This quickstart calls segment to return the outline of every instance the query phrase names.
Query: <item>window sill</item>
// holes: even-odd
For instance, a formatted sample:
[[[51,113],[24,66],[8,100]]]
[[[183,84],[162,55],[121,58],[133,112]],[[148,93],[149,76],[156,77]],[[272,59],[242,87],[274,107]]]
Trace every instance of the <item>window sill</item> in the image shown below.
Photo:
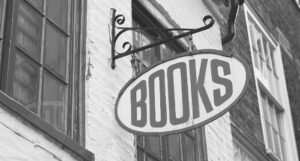
[[[282,160],[278,158],[274,153],[275,152],[273,152],[268,148],[267,147],[266,151],[269,156],[274,160],[276,161],[280,161]]]
[[[261,80],[257,79],[258,81],[258,85],[261,90],[263,90],[263,91],[272,101],[279,110],[284,111],[286,110],[284,108],[279,101],[275,98],[271,92],[269,92],[269,88],[268,90],[263,83],[262,84]]]
[[[0,91],[0,102],[14,112],[30,123],[38,129],[59,143],[65,148],[69,149],[71,151],[86,161],[94,161],[94,154],[83,147],[76,143],[68,137],[63,134],[59,132],[53,127],[31,112],[22,105],[17,102],[13,99],[5,94],[4,92]]]

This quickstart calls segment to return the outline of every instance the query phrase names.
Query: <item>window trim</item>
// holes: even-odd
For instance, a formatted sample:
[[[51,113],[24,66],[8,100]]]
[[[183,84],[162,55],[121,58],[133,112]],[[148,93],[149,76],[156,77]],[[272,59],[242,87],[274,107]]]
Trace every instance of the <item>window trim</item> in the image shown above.
[[[30,111],[24,106],[17,102],[2,91],[0,91],[0,103],[1,103],[9,109],[16,113],[24,119],[29,122],[35,127],[59,143],[63,145],[62,146],[67,148],[79,156],[88,161],[94,161],[94,154],[88,150],[78,144],[72,140],[72,139],[58,131],[53,127],[49,124],[41,119],[41,118],[34,114]]]
[[[65,148],[84,160],[91,161],[95,160],[94,154],[88,150],[84,147],[85,143],[85,110],[84,106],[85,104],[84,100],[85,96],[84,90],[85,88],[84,84],[85,80],[84,70],[85,72],[85,64],[86,38],[86,28],[87,4],[87,0],[78,0],[74,1],[74,7],[79,8],[79,11],[75,13],[68,13],[78,16],[77,20],[72,17],[73,21],[71,22],[76,24],[77,29],[73,28],[69,29],[69,31],[74,33],[78,31],[79,33],[72,37],[71,38],[74,43],[72,47],[70,52],[73,52],[73,56],[78,56],[78,65],[75,70],[71,70],[72,74],[78,71],[75,76],[78,78],[77,82],[72,79],[73,86],[71,87],[73,91],[76,87],[79,91],[76,101],[77,106],[78,114],[73,111],[71,112],[76,114],[77,120],[73,120],[71,124],[78,121],[78,130],[79,138],[75,138],[78,142],[78,143],[65,134],[62,133],[57,130],[48,123],[21,104],[5,93],[6,90],[5,83],[3,83],[3,79],[7,79],[8,72],[2,73],[3,71],[7,71],[8,67],[4,61],[8,59],[8,54],[1,54],[4,53],[8,53],[11,49],[10,40],[12,31],[13,31],[12,27],[13,23],[8,23],[13,17],[16,8],[15,7],[16,0],[5,0],[6,9],[12,12],[6,12],[5,18],[2,22],[6,29],[6,35],[3,40],[3,46],[4,50],[0,54],[1,65],[3,64],[0,74],[3,76],[1,80],[0,101],[7,109],[15,113],[22,118],[27,121],[36,128],[44,134],[48,136],[57,142],[63,150]],[[72,97],[75,97],[74,91],[72,93]],[[74,136],[73,131],[71,131],[71,135]]]
[[[281,87],[281,97],[280,101],[285,111],[282,115],[282,120],[283,128],[286,144],[285,156],[287,157],[285,161],[291,161],[297,159],[298,157],[294,132],[294,128],[293,126],[290,106],[288,96],[286,83],[285,79],[284,70],[283,64],[281,56],[281,51],[279,43],[273,36],[272,34],[266,25],[262,22],[261,18],[257,14],[248,2],[246,1],[243,6],[244,6],[244,11],[246,22],[246,26],[249,44],[252,45],[252,44],[251,40],[249,36],[250,34],[250,30],[248,29],[249,21],[249,17],[251,17],[254,21],[261,29],[263,33],[267,36],[271,38],[270,41],[274,41],[276,49],[277,50],[278,48],[278,53],[276,54],[279,54],[278,59],[276,62],[278,66],[279,67],[275,70],[278,72],[279,83]],[[252,62],[252,67],[254,70],[254,75],[256,90],[257,91],[259,91],[259,86],[258,82],[259,78],[257,75],[257,72],[255,72],[254,59],[254,54],[253,56],[252,48],[249,49],[251,56]],[[265,150],[267,149],[266,146],[266,133],[264,124],[261,122],[263,135],[264,136],[264,140]],[[262,108],[260,105],[258,110],[262,112]],[[260,115],[260,119],[262,120],[263,119],[261,114]],[[257,92],[257,97],[259,96]]]
[[[234,123],[231,123],[231,127],[233,139],[233,141],[235,141],[243,146],[252,154],[260,160],[258,161],[268,161],[268,160],[267,156],[262,153],[261,150],[257,149],[257,147],[253,145],[253,142],[246,137],[239,129]]]

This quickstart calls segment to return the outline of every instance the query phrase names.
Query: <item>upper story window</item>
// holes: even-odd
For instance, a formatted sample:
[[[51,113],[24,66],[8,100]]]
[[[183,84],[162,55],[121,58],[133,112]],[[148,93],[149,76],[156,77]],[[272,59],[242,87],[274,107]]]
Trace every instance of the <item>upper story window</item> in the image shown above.
[[[248,32],[253,65],[254,72],[256,83],[257,94],[259,103],[263,133],[266,150],[270,155],[273,158],[278,161],[287,161],[286,154],[286,144],[287,134],[284,129],[284,121],[288,114],[285,112],[288,107],[285,102],[288,102],[287,97],[284,97],[284,93],[286,93],[284,86],[284,76],[282,63],[281,56],[280,47],[276,41],[272,36],[266,29],[263,25],[255,16],[245,4],[245,8],[247,25]]]
[[[248,28],[250,36],[251,46],[251,50],[253,54],[255,69],[254,69],[258,79],[264,84],[273,95],[275,97],[280,101],[281,101],[281,86],[279,81],[278,70],[277,72],[278,65],[277,61],[278,61],[280,54],[279,46],[275,44],[269,36],[265,33],[262,30],[256,23],[253,18],[249,17],[248,20]]]
[[[140,135],[136,136],[137,150],[137,160],[140,161],[204,161],[205,157],[206,157],[205,153],[204,128],[199,128],[194,130],[193,130],[171,135],[163,136],[142,136]],[[159,61],[170,57],[175,55],[176,53],[180,53],[185,51],[185,47],[181,47],[183,46],[177,42],[172,42],[166,44],[160,45],[140,52],[135,55],[137,59],[135,63],[135,73],[138,73],[149,67]],[[137,1],[133,1],[133,26],[138,27],[164,27]],[[138,32],[133,32],[133,47],[139,47],[150,44],[166,37],[167,36],[165,32],[153,31],[140,31]]]
[[[7,0],[6,22],[5,26],[3,51],[1,57],[2,61],[1,68],[1,90],[20,103],[26,108],[56,129],[58,131],[68,136],[77,142],[83,144],[82,131],[83,123],[79,121],[82,114],[82,104],[79,100],[82,85],[80,85],[80,63],[83,62],[80,47],[73,44],[79,44],[81,31],[81,19],[78,14],[79,10],[80,0]]]

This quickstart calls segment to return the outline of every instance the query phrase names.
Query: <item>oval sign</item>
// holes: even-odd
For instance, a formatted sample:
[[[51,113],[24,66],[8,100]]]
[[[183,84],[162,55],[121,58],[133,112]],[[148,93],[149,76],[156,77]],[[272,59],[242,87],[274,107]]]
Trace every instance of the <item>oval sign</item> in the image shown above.
[[[184,53],[170,59],[158,63],[129,81],[123,88],[119,94],[115,107],[115,113],[117,122],[126,130],[133,133],[145,135],[162,135],[180,132],[204,125],[216,119],[224,114],[232,108],[242,96],[245,92],[248,82],[249,67],[243,60],[235,56],[230,56],[223,52],[215,50],[201,50],[190,53]]]

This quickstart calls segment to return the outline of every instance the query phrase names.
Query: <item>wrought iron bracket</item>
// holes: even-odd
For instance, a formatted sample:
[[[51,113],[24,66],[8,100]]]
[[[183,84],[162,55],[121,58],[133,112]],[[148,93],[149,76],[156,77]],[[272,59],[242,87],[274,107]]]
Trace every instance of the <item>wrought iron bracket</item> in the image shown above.
[[[111,22],[110,27],[111,55],[111,67],[113,70],[116,66],[115,61],[120,58],[148,49],[152,47],[188,36],[208,29],[213,26],[215,21],[212,16],[208,15],[203,17],[204,26],[197,28],[193,29],[189,28],[154,28],[148,27],[150,28],[127,27],[120,27],[124,24],[125,20],[124,15],[120,14],[116,15],[116,9],[112,8],[111,11]],[[168,32],[173,31],[187,31],[183,33],[175,36],[171,36],[167,38],[154,43],[137,48],[132,49],[132,44],[128,41],[123,42],[122,47],[125,50],[122,52],[116,52],[116,44],[118,39],[121,35],[127,31],[131,31],[138,32],[146,30],[159,30]],[[244,2],[244,0],[223,0],[226,7],[231,6],[229,14],[227,21],[227,26],[226,35],[222,37],[221,41],[223,46],[224,45],[231,41],[234,37],[236,32],[235,29],[235,24],[237,15],[239,8]]]
[[[226,35],[222,37],[222,45],[224,45],[231,41],[235,36],[236,33],[235,28],[235,24],[238,11],[240,6],[242,6],[244,2],[244,0],[230,0],[230,5],[231,7],[228,19],[227,20],[227,31]],[[229,0],[224,0],[224,2],[225,6],[229,6]]]
[[[125,18],[122,14],[116,15],[116,10],[112,8],[111,11],[111,24],[110,28],[111,48],[111,67],[113,70],[116,66],[115,61],[120,58],[124,57],[155,46],[160,45],[164,43],[182,38],[211,28],[214,24],[214,20],[212,16],[208,15],[204,16],[203,20],[204,26],[197,28],[193,29],[189,28],[145,28],[125,27],[121,27],[116,25],[121,25],[125,23]],[[131,44],[129,41],[125,41],[122,46],[125,51],[123,52],[117,52],[116,49],[116,43],[118,39],[124,32],[129,31],[139,32],[140,31],[144,31],[147,30],[159,30],[168,32],[173,31],[186,31],[184,33],[164,39],[154,43],[137,48],[133,49]],[[120,30],[116,34],[116,29]]]

